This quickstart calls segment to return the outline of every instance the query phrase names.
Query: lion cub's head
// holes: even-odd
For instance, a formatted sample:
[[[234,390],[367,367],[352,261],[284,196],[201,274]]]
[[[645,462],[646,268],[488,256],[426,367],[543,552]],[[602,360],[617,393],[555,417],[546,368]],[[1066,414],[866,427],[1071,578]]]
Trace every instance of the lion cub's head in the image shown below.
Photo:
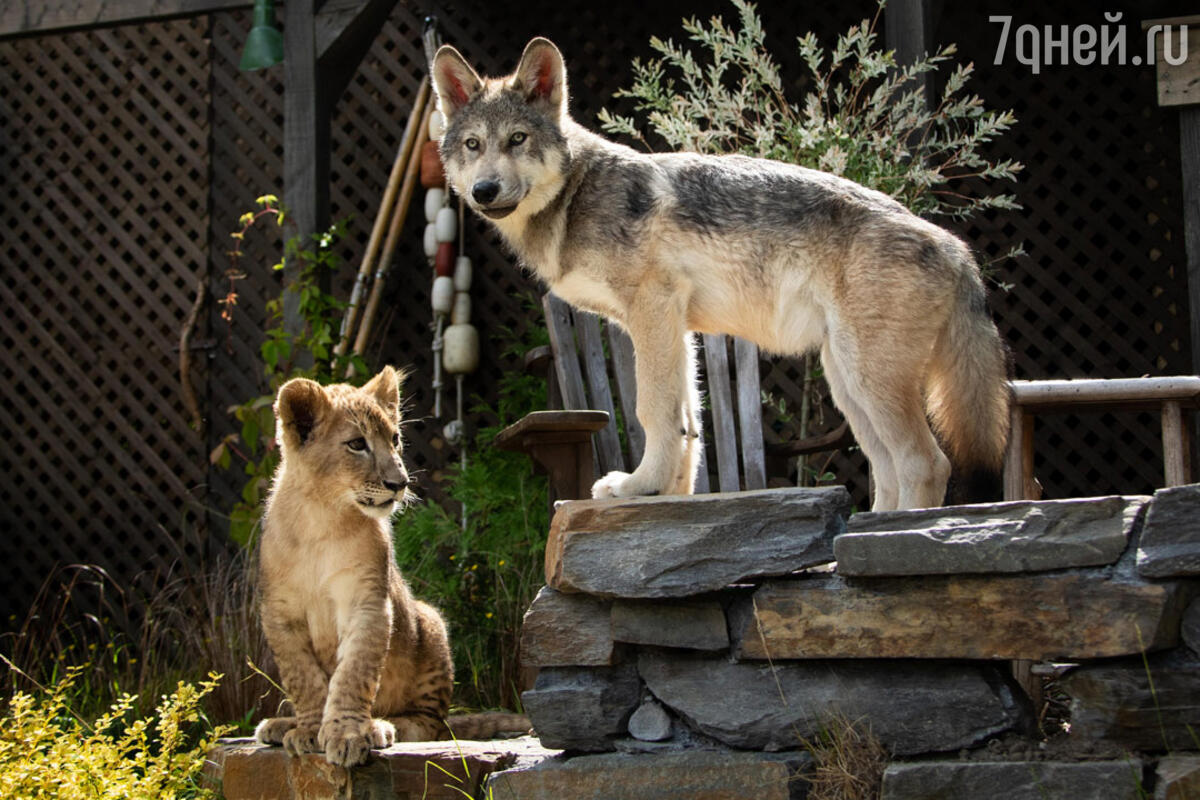
[[[360,389],[343,383],[325,386],[304,378],[293,379],[281,386],[274,406],[282,458],[276,481],[278,491],[286,485],[302,487],[305,493],[331,505],[352,504],[369,517],[385,518],[409,496],[407,472],[402,461],[402,444],[399,428],[401,421],[399,387],[405,374],[388,366]]]

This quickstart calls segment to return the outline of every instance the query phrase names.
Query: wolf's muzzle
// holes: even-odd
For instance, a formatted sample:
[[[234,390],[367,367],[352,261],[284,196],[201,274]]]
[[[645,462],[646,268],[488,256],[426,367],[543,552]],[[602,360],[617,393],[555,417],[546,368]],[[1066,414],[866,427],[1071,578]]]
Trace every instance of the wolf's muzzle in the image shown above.
[[[494,201],[500,193],[501,186],[499,182],[494,180],[482,180],[475,183],[472,189],[472,196],[475,202],[481,205],[486,205]]]

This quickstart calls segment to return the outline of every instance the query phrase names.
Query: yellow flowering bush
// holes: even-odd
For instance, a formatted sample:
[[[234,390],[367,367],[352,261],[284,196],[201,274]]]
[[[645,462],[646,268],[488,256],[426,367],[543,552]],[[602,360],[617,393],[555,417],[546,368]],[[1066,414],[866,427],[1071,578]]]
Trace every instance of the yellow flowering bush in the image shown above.
[[[199,778],[208,751],[218,737],[228,732],[225,726],[207,730],[189,747],[193,729],[202,722],[201,700],[215,688],[220,676],[210,673],[209,680],[194,684],[180,681],[172,694],[163,695],[151,717],[130,719],[135,695],[124,694],[91,725],[74,714],[67,701],[80,669],[76,668],[48,689],[36,694],[15,691],[0,722],[0,797],[16,800],[90,798],[120,800],[171,800],[214,797],[213,793],[202,787]]]

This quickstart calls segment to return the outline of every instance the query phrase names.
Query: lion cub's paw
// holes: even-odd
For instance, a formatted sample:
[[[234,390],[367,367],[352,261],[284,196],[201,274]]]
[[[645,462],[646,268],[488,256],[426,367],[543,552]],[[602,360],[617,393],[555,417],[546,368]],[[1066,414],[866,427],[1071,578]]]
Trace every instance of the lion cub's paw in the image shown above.
[[[327,759],[330,763],[348,767],[365,763],[372,748],[384,748],[390,746],[395,740],[395,727],[385,719],[366,719],[347,719],[322,724],[318,737],[319,748],[324,750]]]
[[[640,480],[637,475],[617,471],[613,471],[594,483],[592,489],[592,498],[597,499],[656,495],[660,494],[660,488],[656,486],[647,484]]]
[[[254,737],[260,744],[277,746],[282,744],[285,734],[296,727],[296,718],[292,717],[264,718],[255,729]]]
[[[290,755],[297,756],[307,753],[320,752],[320,747],[317,740],[317,731],[315,727],[297,725],[283,734],[282,741],[283,746]]]

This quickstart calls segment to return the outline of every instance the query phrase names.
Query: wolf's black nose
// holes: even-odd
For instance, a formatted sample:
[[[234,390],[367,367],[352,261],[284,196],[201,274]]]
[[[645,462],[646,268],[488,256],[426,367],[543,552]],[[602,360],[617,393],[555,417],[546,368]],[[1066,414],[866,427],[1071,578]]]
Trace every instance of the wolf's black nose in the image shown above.
[[[500,191],[500,182],[493,180],[483,180],[474,184],[472,188],[472,196],[477,203],[484,204],[488,204],[495,200]]]

